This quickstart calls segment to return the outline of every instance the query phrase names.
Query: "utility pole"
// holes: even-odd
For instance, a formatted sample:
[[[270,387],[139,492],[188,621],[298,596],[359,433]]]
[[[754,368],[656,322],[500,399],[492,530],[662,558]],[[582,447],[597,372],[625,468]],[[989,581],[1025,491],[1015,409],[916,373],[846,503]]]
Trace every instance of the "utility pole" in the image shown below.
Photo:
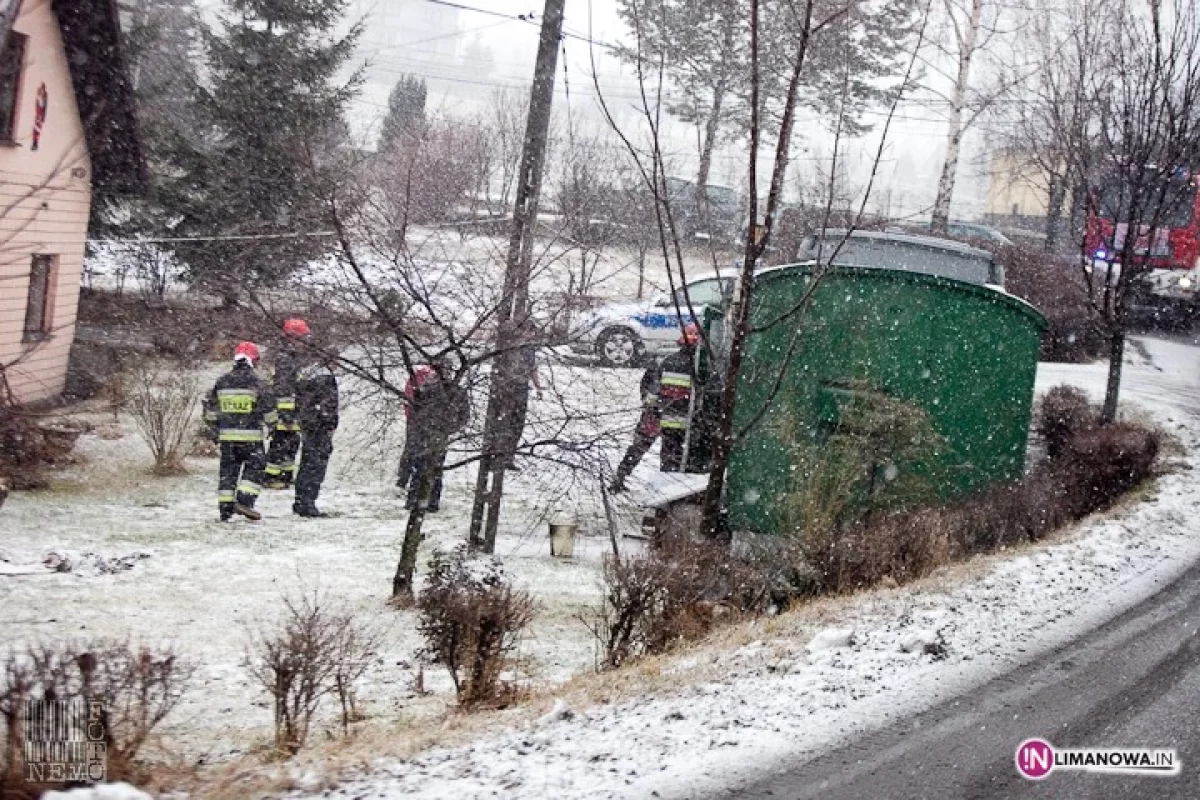
[[[496,356],[493,360],[489,396],[483,436],[483,452],[476,484],[469,533],[470,547],[489,553],[494,551],[506,463],[519,442],[522,431],[514,429],[514,420],[524,419],[528,398],[528,380],[525,349],[534,346],[532,333],[529,329],[529,287],[533,246],[563,21],[565,0],[546,0],[544,9],[521,162],[517,178],[512,230],[500,303],[497,315]]]

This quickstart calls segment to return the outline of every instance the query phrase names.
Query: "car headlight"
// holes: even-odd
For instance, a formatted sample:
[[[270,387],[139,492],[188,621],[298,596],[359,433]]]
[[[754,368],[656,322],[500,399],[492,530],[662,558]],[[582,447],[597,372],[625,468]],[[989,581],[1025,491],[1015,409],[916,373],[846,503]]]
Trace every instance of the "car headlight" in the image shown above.
[[[1188,276],[1184,276],[1179,279],[1178,284],[1179,288],[1186,290],[1192,289],[1192,280]]]

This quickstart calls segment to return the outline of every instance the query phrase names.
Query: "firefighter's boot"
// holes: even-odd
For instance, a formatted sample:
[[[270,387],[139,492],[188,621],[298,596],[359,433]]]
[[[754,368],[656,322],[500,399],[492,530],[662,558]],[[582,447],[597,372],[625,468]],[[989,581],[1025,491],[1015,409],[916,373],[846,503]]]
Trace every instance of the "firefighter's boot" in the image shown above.
[[[245,505],[241,503],[237,503],[234,507],[234,511],[252,521],[258,521],[262,519],[262,514],[251,506]]]

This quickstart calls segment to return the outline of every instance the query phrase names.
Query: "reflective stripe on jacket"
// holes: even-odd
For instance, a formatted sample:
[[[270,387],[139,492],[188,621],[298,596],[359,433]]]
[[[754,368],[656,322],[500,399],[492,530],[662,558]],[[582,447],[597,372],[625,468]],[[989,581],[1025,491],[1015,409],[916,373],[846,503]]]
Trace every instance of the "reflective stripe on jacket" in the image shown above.
[[[239,362],[227,373],[219,378],[204,401],[204,421],[216,429],[218,441],[240,443],[261,442],[264,438],[263,425],[274,425],[277,418],[269,392],[253,368],[245,363]]]
[[[681,347],[678,351],[664,358],[660,367],[657,395],[657,402],[661,417],[661,426],[662,430],[686,430],[689,426],[689,417],[693,388],[692,368],[695,352],[693,348]]]

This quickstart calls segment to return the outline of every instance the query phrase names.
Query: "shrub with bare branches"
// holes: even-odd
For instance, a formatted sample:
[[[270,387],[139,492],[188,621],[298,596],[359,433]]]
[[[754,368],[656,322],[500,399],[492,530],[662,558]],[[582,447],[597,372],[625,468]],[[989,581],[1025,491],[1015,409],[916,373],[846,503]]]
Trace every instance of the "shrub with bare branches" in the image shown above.
[[[1042,437],[1048,458],[1054,459],[1063,453],[1072,437],[1094,428],[1099,422],[1099,415],[1090,405],[1085,394],[1077,388],[1065,384],[1053,388],[1045,394],[1040,403],[1036,424],[1036,431]]]
[[[1049,325],[1042,338],[1041,359],[1047,361],[1076,363],[1085,362],[1100,355],[1105,347],[1105,331],[1102,318],[1092,306],[1087,287],[1080,277],[1076,260],[1017,246],[1010,246],[998,249],[997,256],[1005,267],[1006,287],[1009,292],[1028,301],[1044,315]]]
[[[355,685],[370,665],[370,656],[379,644],[379,633],[356,618],[351,612],[339,607],[318,591],[304,593],[298,598],[284,597],[284,615],[275,630],[254,632],[248,660],[251,674],[272,697],[274,708],[275,748],[281,754],[294,755],[304,746],[323,697],[333,694],[340,704],[343,732],[347,732],[349,723],[358,718]]]
[[[154,473],[160,475],[175,475],[185,472],[184,459],[187,451],[200,389],[199,379],[192,373],[159,365],[138,365],[131,372],[127,392],[126,408],[135,421],[138,432],[150,449],[154,459]]]
[[[722,613],[731,618],[741,611],[761,611],[771,600],[778,575],[761,569],[753,560],[735,556],[721,544],[680,535],[661,537],[649,553],[637,556],[607,557],[603,569],[605,597],[594,619],[584,619],[602,648],[601,667],[614,668],[640,656],[664,652],[678,642],[698,639],[708,633]]]
[[[431,560],[427,586],[418,597],[419,629],[426,641],[424,654],[450,671],[460,704],[466,707],[495,706],[504,707],[518,695],[514,681],[502,679],[504,672],[514,667],[521,635],[533,618],[536,608],[533,598],[526,592],[514,589],[499,562],[491,556],[472,556],[463,545],[448,552],[436,552]]]

